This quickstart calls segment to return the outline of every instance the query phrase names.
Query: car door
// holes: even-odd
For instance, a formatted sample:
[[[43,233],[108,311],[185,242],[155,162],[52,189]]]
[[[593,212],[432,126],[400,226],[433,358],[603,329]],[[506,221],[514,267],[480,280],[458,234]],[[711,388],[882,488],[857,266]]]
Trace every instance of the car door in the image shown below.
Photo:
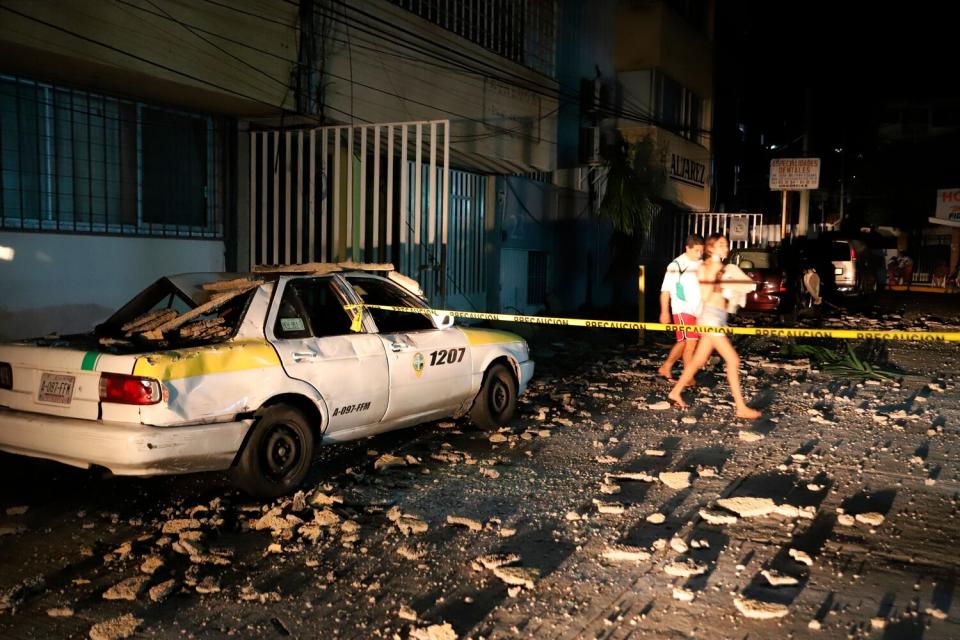
[[[350,332],[351,316],[343,307],[349,302],[345,284],[334,276],[281,278],[267,321],[266,334],[277,350],[284,369],[290,377],[306,382],[317,389],[327,406],[329,418],[323,432],[327,435],[377,424],[384,416],[388,399],[388,365],[382,340],[377,335]]]
[[[453,327],[438,329],[430,315],[372,309],[365,309],[365,315],[372,321],[386,351],[389,364],[390,394],[387,410],[383,418],[385,422],[408,419],[427,420],[451,415],[463,403],[470,391],[472,365],[469,345],[463,332]],[[373,275],[346,275],[346,279],[362,301],[368,304],[411,307],[424,307],[424,302],[394,282]]]

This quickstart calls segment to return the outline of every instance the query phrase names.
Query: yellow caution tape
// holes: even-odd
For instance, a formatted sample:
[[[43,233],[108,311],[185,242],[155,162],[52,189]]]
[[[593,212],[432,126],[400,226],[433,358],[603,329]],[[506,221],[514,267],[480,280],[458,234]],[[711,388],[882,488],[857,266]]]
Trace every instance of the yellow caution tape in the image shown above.
[[[449,316],[462,318],[534,324],[608,329],[666,331],[690,331],[700,333],[721,333],[727,335],[750,335],[779,337],[828,338],[852,340],[874,339],[892,341],[935,342],[960,342],[960,332],[929,332],[828,329],[739,327],[720,327],[701,325],[668,324],[647,322],[600,320],[502,314],[381,305],[364,304],[360,305],[345,305],[346,309],[359,308],[378,309],[399,312]],[[360,330],[359,324],[355,322],[356,330]]]

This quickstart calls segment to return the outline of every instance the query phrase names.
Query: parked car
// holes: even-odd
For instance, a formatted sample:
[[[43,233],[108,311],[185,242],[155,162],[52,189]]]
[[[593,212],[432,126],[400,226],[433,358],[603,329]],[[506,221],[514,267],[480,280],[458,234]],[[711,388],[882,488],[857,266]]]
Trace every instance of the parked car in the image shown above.
[[[779,253],[775,249],[769,248],[754,248],[752,249],[737,249],[731,252],[729,260],[741,268],[747,276],[758,283],[755,290],[747,295],[746,304],[743,309],[747,311],[768,312],[781,312],[787,299],[787,279],[785,271],[780,267]]]
[[[28,340],[0,345],[0,450],[52,460],[80,467],[105,467],[115,474],[140,476],[228,469],[237,484],[252,495],[270,498],[294,490],[306,476],[316,445],[356,439],[426,421],[469,414],[480,427],[492,428],[508,423],[535,370],[525,340],[508,332],[454,326],[452,317],[352,307],[361,303],[423,308],[428,306],[415,282],[402,276],[331,267],[314,272],[282,272],[246,274],[196,273],[161,278],[89,334]]]
[[[876,292],[879,285],[877,275],[878,269],[865,243],[856,239],[839,236],[835,234],[824,234],[817,238],[795,238],[783,248],[783,263],[788,276],[788,288],[793,288],[793,283],[799,280],[806,269],[811,268],[815,269],[821,280],[821,293],[828,298],[848,298]]]

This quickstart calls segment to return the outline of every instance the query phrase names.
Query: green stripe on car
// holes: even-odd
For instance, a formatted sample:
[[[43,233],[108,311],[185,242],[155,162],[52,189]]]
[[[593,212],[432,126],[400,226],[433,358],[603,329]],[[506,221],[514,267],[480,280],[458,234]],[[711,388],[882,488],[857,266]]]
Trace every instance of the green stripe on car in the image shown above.
[[[97,362],[101,354],[94,352],[86,352],[82,362],[81,369],[85,371],[94,371]]]

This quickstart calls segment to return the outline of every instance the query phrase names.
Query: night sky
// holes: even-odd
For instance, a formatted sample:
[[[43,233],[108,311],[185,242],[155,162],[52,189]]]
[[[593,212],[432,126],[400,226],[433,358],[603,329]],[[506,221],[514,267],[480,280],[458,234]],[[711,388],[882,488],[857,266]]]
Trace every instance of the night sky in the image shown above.
[[[811,206],[811,221],[838,209],[841,172],[845,178],[846,212],[854,224],[891,224],[907,226],[932,214],[936,189],[960,186],[960,138],[957,133],[918,140],[890,142],[878,136],[878,125],[889,115],[888,105],[901,101],[960,101],[958,11],[946,9],[947,3],[808,2],[792,4],[777,2],[740,2],[729,0],[717,2],[716,47],[717,71],[714,134],[718,184],[717,201],[729,210],[779,210],[779,195],[767,191],[767,175],[771,157],[802,157],[806,99],[809,94],[810,156],[822,157],[821,189]],[[734,194],[734,166],[739,165],[741,170]]]

